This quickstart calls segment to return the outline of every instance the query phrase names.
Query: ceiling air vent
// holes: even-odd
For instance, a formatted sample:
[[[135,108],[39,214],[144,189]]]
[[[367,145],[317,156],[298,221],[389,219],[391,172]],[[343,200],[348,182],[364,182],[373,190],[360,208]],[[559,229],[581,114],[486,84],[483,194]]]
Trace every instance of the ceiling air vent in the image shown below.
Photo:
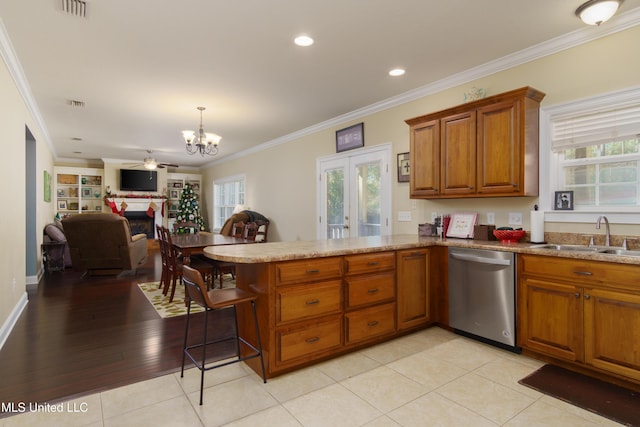
[[[86,1],[78,0],[61,0],[63,13],[64,12],[70,15],[79,17],[86,18],[86,11],[87,5]]]
[[[84,101],[76,100],[69,100],[71,99],[67,100],[67,105],[74,107],[83,108],[85,107],[85,103]]]

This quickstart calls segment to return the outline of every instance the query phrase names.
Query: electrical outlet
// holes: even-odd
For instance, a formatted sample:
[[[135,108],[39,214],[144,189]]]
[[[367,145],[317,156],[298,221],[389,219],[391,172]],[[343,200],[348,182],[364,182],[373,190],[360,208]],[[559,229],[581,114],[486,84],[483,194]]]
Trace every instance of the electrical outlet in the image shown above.
[[[432,212],[431,215],[431,222],[433,223],[438,216],[437,212]]]
[[[495,225],[495,214],[494,212],[490,212],[488,213],[487,214],[487,224],[491,225]]]
[[[518,212],[510,212],[509,215],[509,225],[522,225],[522,213]]]

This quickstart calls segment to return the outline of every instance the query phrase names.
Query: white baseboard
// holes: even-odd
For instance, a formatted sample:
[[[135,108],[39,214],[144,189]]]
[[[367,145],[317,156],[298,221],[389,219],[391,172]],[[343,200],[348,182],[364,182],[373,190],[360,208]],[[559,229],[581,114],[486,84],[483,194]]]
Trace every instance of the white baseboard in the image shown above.
[[[3,347],[8,337],[28,302],[28,295],[26,291],[16,305],[12,311],[9,316],[0,329],[0,350]]]

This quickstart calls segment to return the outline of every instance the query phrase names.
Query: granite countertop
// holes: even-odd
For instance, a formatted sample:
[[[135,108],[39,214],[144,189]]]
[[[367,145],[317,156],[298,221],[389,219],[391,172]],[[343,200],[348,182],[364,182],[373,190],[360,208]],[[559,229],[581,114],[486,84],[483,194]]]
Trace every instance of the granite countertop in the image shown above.
[[[325,240],[277,242],[239,245],[209,246],[204,249],[205,256],[218,260],[237,263],[260,263],[356,254],[375,251],[396,250],[435,246],[446,246],[485,249],[587,260],[613,262],[640,265],[640,257],[587,252],[558,251],[551,249],[535,249],[538,245],[528,242],[507,244],[496,241],[485,241],[449,238],[443,239],[436,237],[422,237],[410,234]]]

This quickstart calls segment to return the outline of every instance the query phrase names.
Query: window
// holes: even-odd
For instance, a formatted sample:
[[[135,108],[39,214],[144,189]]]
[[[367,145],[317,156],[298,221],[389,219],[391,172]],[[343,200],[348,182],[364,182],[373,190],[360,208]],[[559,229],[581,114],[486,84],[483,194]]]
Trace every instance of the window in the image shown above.
[[[220,180],[214,183],[214,229],[217,231],[221,229],[225,222],[234,212],[237,207],[245,203],[245,176],[236,176]]]
[[[544,109],[541,116],[541,152],[549,153],[549,173],[545,175],[544,162],[541,162],[541,188],[546,189],[545,194],[541,193],[541,203],[544,207],[547,200],[552,200],[553,191],[573,191],[575,214],[605,212],[609,214],[636,214],[640,205],[640,87]],[[552,209],[550,202],[546,208]],[[546,177],[550,180],[545,183]]]

